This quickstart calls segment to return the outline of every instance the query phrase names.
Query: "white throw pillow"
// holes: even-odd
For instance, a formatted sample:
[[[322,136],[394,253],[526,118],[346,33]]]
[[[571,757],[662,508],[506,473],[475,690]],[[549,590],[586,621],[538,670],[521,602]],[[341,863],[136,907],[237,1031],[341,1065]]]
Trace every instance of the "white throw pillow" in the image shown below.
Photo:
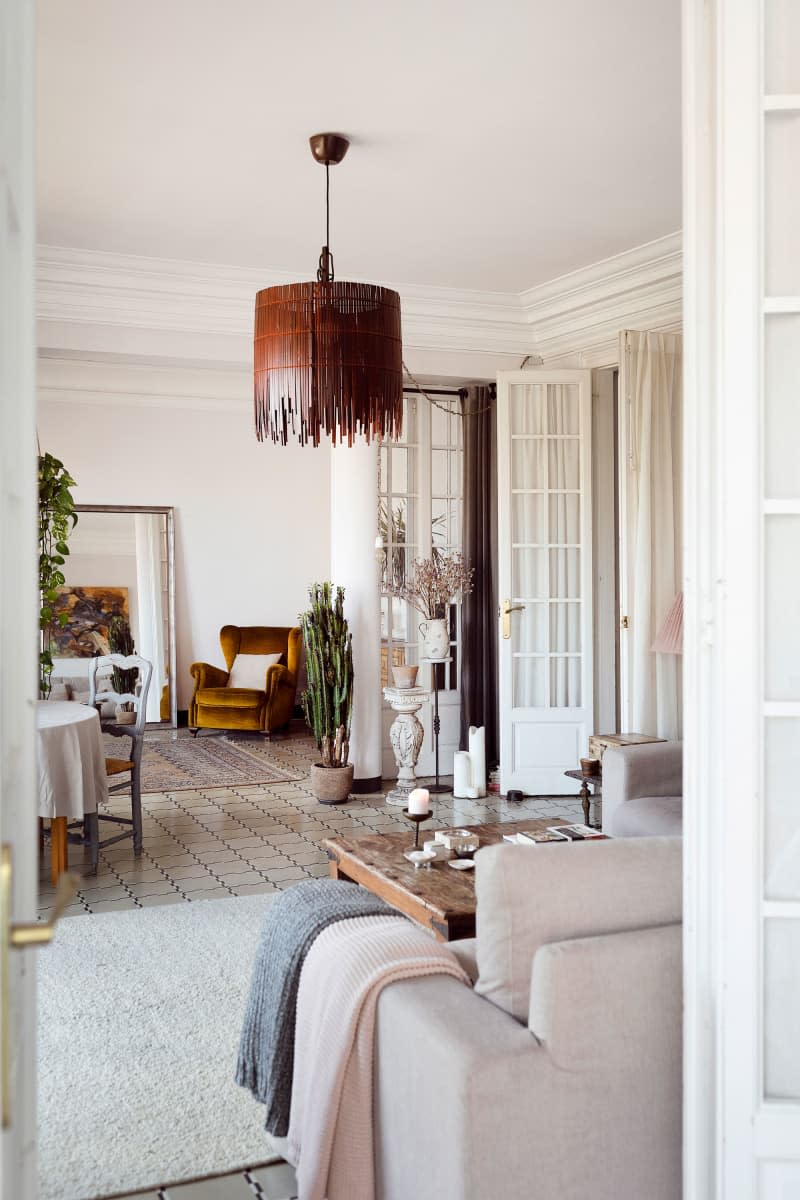
[[[270,666],[279,662],[281,658],[281,653],[259,655],[253,654],[238,654],[234,660],[227,685],[228,687],[264,690],[267,670]]]

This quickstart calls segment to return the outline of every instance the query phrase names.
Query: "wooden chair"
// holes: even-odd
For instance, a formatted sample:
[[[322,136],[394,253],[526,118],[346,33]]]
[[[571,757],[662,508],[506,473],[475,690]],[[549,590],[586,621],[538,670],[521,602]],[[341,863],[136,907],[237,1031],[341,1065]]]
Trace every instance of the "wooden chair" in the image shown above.
[[[107,777],[129,775],[129,779],[123,779],[109,787],[109,794],[130,789],[132,813],[130,818],[95,812],[85,816],[85,830],[90,844],[92,867],[96,873],[100,849],[132,835],[135,857],[142,854],[141,761],[145,729],[147,696],[152,674],[152,664],[138,655],[111,654],[92,658],[89,673],[89,705],[99,708],[107,702],[114,701],[120,705],[128,703],[134,707],[135,721],[131,724],[103,722],[103,731],[115,737],[130,738],[130,752],[125,756],[105,759]],[[113,680],[118,680],[114,667],[121,671],[138,670],[138,676],[132,690],[125,692],[109,691],[97,692],[97,674],[107,675],[110,667]],[[129,830],[99,841],[99,820],[127,826]]]

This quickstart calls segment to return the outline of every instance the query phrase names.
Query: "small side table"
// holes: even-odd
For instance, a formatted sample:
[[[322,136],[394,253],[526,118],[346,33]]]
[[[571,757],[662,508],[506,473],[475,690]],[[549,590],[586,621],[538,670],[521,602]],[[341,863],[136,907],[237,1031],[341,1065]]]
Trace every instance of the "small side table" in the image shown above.
[[[406,808],[408,804],[408,794],[416,787],[416,775],[415,768],[424,736],[424,729],[416,714],[430,696],[430,690],[421,687],[407,688],[385,687],[382,691],[387,702],[397,715],[390,728],[390,739],[398,768],[398,778],[396,786],[386,796],[386,803]]]
[[[451,791],[447,786],[440,783],[439,776],[439,744],[440,722],[438,700],[439,690],[436,666],[452,662],[452,655],[444,659],[421,658],[420,663],[428,663],[432,665],[433,692],[434,700],[433,731],[435,759],[435,783],[427,788],[430,794],[441,794]]]
[[[585,824],[597,828],[601,828],[601,822],[598,811],[598,803],[602,794],[602,770],[596,774],[592,775],[585,774],[580,770],[566,770],[565,775],[580,782],[581,786],[579,795],[582,803]],[[590,820],[590,802],[593,798],[594,802],[594,810],[595,820],[593,826]],[[593,792],[588,789],[593,788]]]

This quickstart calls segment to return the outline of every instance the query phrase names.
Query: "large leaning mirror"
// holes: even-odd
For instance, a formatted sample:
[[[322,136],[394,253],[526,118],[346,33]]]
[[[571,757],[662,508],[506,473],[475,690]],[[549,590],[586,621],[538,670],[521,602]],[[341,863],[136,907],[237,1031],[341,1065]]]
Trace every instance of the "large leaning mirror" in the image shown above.
[[[172,507],[89,505],[77,505],[78,522],[69,539],[70,553],[63,568],[66,581],[56,607],[67,615],[67,624],[55,634],[53,680],[65,687],[74,699],[82,699],[84,689],[88,695],[88,667],[91,657],[109,653],[108,632],[112,617],[123,616],[129,621],[136,651],[154,665],[147,703],[147,722],[177,729],[177,690],[172,684],[176,677],[174,546],[174,519]]]

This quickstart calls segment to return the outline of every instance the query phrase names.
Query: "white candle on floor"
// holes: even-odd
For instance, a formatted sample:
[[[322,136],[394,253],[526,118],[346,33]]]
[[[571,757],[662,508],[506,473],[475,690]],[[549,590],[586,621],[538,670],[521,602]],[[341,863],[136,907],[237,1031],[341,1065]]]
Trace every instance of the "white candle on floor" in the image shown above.
[[[464,751],[456,751],[454,755],[454,773],[453,795],[457,798],[478,798],[478,792],[472,783],[472,765],[470,753]]]
[[[410,792],[408,798],[408,810],[409,814],[414,814],[421,815],[429,812],[429,790],[422,788],[417,788]]]
[[[485,728],[470,726],[469,731],[469,751],[472,767],[472,774],[471,783],[477,790],[478,797],[486,797],[485,738]]]

